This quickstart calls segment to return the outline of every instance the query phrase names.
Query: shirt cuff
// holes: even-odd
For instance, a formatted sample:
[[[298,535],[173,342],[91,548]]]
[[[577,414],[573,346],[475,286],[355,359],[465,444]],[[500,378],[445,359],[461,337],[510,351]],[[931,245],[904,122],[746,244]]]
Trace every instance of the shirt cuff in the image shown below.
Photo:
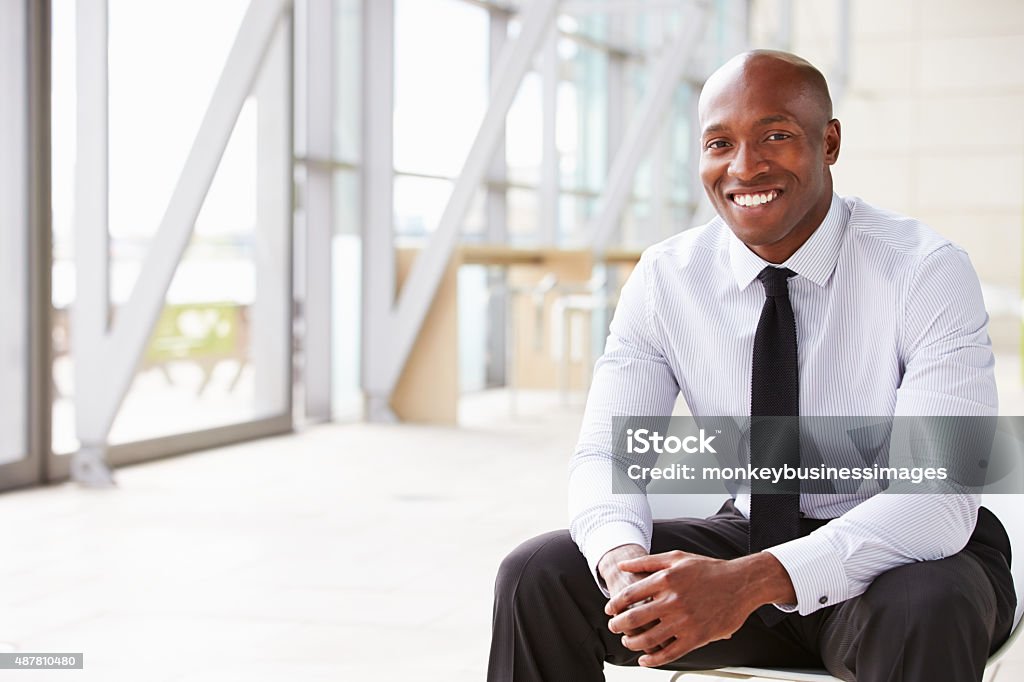
[[[825,536],[812,534],[808,536],[787,542],[764,550],[776,557],[786,570],[793,584],[797,600],[795,605],[774,605],[781,610],[788,612],[795,611],[804,616],[826,607],[840,603],[850,597],[851,589],[841,560]]]
[[[604,524],[589,533],[586,540],[586,547],[583,552],[589,566],[597,584],[606,597],[611,597],[605,583],[598,570],[598,565],[603,556],[610,550],[623,545],[632,544],[640,545],[649,551],[650,547],[649,540],[642,531],[632,524],[625,522],[617,521]]]

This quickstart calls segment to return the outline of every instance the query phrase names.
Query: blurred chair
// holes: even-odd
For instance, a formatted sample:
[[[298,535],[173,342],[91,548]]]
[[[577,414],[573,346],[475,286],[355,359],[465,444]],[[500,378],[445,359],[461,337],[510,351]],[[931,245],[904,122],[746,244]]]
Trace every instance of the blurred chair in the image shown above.
[[[512,415],[517,414],[518,383],[517,378],[517,358],[520,340],[516,320],[516,302],[519,297],[528,297],[532,304],[532,311],[534,318],[532,346],[536,352],[542,351],[544,334],[544,309],[546,296],[554,290],[558,283],[558,277],[553,273],[546,273],[534,286],[511,286],[506,283],[491,288],[488,293],[492,297],[502,295],[505,300],[506,319],[505,330],[505,381],[509,396],[509,408]]]
[[[556,298],[552,307],[552,350],[559,364],[559,388],[562,404],[568,404],[570,381],[570,371],[573,358],[573,327],[572,323],[574,316],[590,322],[594,313],[599,311],[605,314],[605,319],[609,318],[619,297],[609,291],[609,278],[605,268],[597,268],[588,282],[576,285],[562,285],[555,287]],[[585,355],[583,357],[583,391],[588,391],[593,369],[594,356],[589,339],[592,333],[590,326],[586,325],[584,334],[587,339]]]
[[[143,369],[155,368],[162,372],[168,384],[173,385],[174,381],[168,368],[172,362],[188,362],[197,365],[203,374],[196,390],[196,395],[201,395],[208,386],[217,365],[226,359],[238,363],[228,389],[235,389],[248,362],[248,319],[246,306],[233,302],[211,302],[205,303],[169,304],[164,306],[143,360]]]

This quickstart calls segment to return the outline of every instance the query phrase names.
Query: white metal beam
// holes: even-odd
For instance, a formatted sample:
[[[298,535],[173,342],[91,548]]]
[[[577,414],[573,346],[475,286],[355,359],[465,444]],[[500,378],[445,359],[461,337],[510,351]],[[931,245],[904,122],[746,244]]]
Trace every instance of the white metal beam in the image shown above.
[[[488,299],[487,322],[487,336],[488,360],[486,370],[486,385],[491,386],[505,385],[508,379],[506,369],[506,330],[508,322],[506,285],[508,278],[506,268],[491,267],[487,269],[487,289],[493,294]],[[488,186],[486,193],[486,232],[488,242],[494,244],[508,243],[507,214],[507,193],[506,184],[508,177],[505,131],[497,142],[488,172],[488,180],[496,186]],[[489,87],[493,90],[497,64],[501,51],[508,39],[508,13],[500,11],[489,11]]]
[[[838,52],[836,65],[833,71],[832,86],[832,95],[834,104],[841,102],[845,96],[849,80],[849,68],[851,53],[851,42],[850,38],[851,24],[851,10],[849,0],[840,0],[838,12],[838,18],[837,33],[838,37],[837,46]]]
[[[489,105],[434,235],[425,249],[417,258],[406,281],[396,310],[387,316],[385,323],[370,340],[386,361],[378,363],[364,377],[364,385],[369,395],[371,406],[385,404],[397,382],[410,353],[448,263],[473,196],[485,176],[485,172],[504,129],[506,115],[521,82],[548,29],[555,20],[558,0],[533,0],[522,13],[520,34],[504,46],[496,71],[497,75]],[[371,232],[380,228],[379,224],[367,222],[367,229]],[[365,269],[372,268],[375,264],[367,261]],[[390,119],[390,109],[385,115]]]
[[[168,287],[191,236],[198,215],[243,104],[257,76],[283,10],[290,5],[290,0],[251,0],[207,110],[130,297],[108,332],[96,314],[100,295],[98,288],[83,295],[80,287],[75,305],[77,321],[74,326],[76,381],[79,399],[76,403],[76,427],[84,456],[95,458],[97,451],[104,451],[109,430],[127,392],[163,305]],[[106,253],[98,247],[107,237],[106,204],[107,132],[106,109],[106,0],[82,0],[79,9],[79,41],[86,40],[79,57],[79,149],[76,170],[76,198],[93,192],[95,198],[77,206],[78,222],[75,240],[86,239],[79,266],[94,274],[101,261],[106,271]],[[79,273],[78,284],[93,287]],[[96,94],[97,83],[102,87],[103,97]],[[96,30],[102,38],[88,37]],[[102,22],[93,12],[102,12]]]
[[[304,331],[303,339],[305,410],[306,418],[312,421],[329,421],[332,416],[332,242],[334,222],[333,203],[333,169],[320,164],[307,164],[305,171],[305,228],[304,251],[300,256],[305,262],[305,287],[303,303]],[[304,104],[305,108],[305,155],[309,158],[330,159],[333,155],[334,86],[334,3],[311,0],[306,3],[306,78]]]
[[[28,441],[29,312],[26,306],[29,299],[28,263],[32,262],[28,249],[30,228],[30,185],[28,179],[31,166],[29,154],[30,125],[26,103],[29,97],[29,37],[28,2],[6,2],[0,9],[0,90],[4,95],[0,100],[0,163],[0,315],[5,322],[5,330],[0,339],[0,462],[23,460],[29,456]]]
[[[673,95],[680,83],[690,58],[699,44],[698,36],[702,33],[708,12],[704,6],[691,6],[683,17],[680,34],[667,43],[667,47],[636,113],[632,119],[613,161],[599,210],[589,230],[592,237],[592,250],[598,255],[605,251],[619,223],[623,210],[630,195],[636,170],[661,127],[661,122],[672,105]]]
[[[78,0],[76,11],[76,94],[77,99],[75,185],[75,208],[73,216],[76,273],[75,302],[72,311],[72,333],[76,347],[83,357],[101,357],[99,348],[92,346],[106,335],[109,321],[109,257],[108,202],[109,169],[108,152],[108,75],[107,62],[108,16],[107,0]]]
[[[793,25],[794,21],[793,0],[781,0],[778,19],[779,23],[777,27],[776,41],[778,49],[788,51],[792,49],[793,41]]]
[[[253,89],[257,106],[257,210],[254,234],[254,259],[257,273],[256,294],[251,309],[250,353],[255,371],[254,409],[259,417],[274,416],[286,411],[291,402],[292,367],[291,354],[292,317],[291,244],[293,170],[292,91],[293,60],[291,12],[285,11],[277,25]]]
[[[601,171],[605,173],[609,172],[612,156],[611,151],[619,148],[623,136],[625,115],[626,69],[625,59],[621,53],[613,52],[608,55],[607,80],[606,119],[606,164],[610,165]],[[614,21],[609,23],[608,32],[609,41],[613,44],[625,44],[630,38],[632,24]]]
[[[395,418],[388,405],[388,398],[395,382],[387,383],[392,373],[389,363],[394,363],[390,343],[395,286],[394,215],[393,206],[394,0],[364,0],[362,6],[363,37],[362,206],[363,228],[362,307],[362,381],[366,396],[366,418],[371,421],[391,421]]]
[[[70,312],[72,347],[76,393],[75,408],[76,432],[80,445],[71,462],[72,477],[81,483],[93,486],[109,486],[113,481],[105,456],[106,441],[112,417],[103,425],[102,406],[114,400],[101,373],[108,360],[106,339],[110,319],[108,200],[109,177],[108,128],[108,0],[79,0],[76,9],[76,116],[75,210],[73,220],[76,287],[75,299]]]
[[[555,23],[548,30],[542,46],[540,58],[542,91],[542,148],[541,165],[538,189],[538,224],[539,240],[542,245],[554,246],[558,244],[560,167],[557,143],[557,121],[560,59],[558,49],[559,34]]]
[[[670,94],[665,115],[660,118],[650,154],[651,184],[650,204],[648,212],[648,219],[640,224],[639,235],[641,244],[650,244],[664,238],[663,229],[669,222],[668,218],[667,203],[671,194],[669,186],[669,172],[670,156],[672,152],[671,125],[672,116],[677,90],[684,84],[681,78]],[[662,22],[655,30],[658,35],[659,44],[667,44],[671,37],[671,30],[666,22]]]
[[[507,180],[506,138],[503,130],[495,147],[488,173],[488,180],[499,186],[487,191],[487,219],[486,228],[489,243],[504,243],[508,240],[507,223],[507,193],[505,185]],[[497,64],[505,44],[508,40],[508,17],[505,12],[490,12],[489,23],[489,89],[493,92],[497,75]]]

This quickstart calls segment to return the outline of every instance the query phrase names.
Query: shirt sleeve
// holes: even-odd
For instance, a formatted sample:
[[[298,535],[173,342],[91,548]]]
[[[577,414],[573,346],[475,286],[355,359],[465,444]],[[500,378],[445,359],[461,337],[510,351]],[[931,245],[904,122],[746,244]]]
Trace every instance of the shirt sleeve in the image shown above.
[[[596,363],[579,439],[569,466],[569,500],[570,534],[584,555],[599,586],[608,595],[604,583],[597,571],[597,565],[607,551],[626,544],[638,544],[649,550],[652,530],[652,515],[643,482],[636,482],[636,493],[613,492],[612,485],[614,467],[623,465],[613,457],[613,416],[670,416],[679,392],[677,380],[655,338],[650,318],[648,288],[650,259],[646,252],[623,287],[610,327],[604,353]],[[652,454],[648,466],[653,465],[656,456]],[[620,476],[620,480],[629,481],[628,477]]]
[[[950,492],[906,494],[888,492],[876,495],[807,536],[768,549],[786,569],[795,587],[796,605],[776,605],[781,609],[806,615],[864,593],[879,574],[906,563],[939,559],[957,553],[967,544],[976,524],[980,496],[950,487]],[[899,431],[912,428],[912,421],[900,417],[937,416],[995,417],[998,409],[993,356],[987,329],[988,320],[978,278],[965,252],[948,243],[922,259],[905,298],[901,345],[905,372],[897,396],[890,450],[906,436]]]

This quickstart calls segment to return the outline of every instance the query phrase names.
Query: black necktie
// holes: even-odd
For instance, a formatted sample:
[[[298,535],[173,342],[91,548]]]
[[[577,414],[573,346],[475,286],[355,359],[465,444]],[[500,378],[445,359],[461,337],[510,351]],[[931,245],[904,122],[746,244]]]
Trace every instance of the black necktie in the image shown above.
[[[799,397],[798,364],[795,318],[788,294],[788,278],[795,275],[791,270],[767,267],[757,276],[764,288],[766,296],[754,339],[751,393],[750,456],[751,468],[770,467],[799,467]],[[791,481],[781,480],[778,484],[754,478],[751,482],[751,497],[749,535],[749,550],[753,553],[799,537],[799,480],[794,477]]]

